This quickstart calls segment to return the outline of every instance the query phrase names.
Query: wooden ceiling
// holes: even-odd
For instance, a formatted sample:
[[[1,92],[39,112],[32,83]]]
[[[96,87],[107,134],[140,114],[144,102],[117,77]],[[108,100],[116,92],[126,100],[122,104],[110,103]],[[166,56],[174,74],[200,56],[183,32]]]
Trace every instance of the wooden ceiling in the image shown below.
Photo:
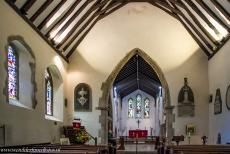
[[[98,21],[104,18],[113,12],[131,2],[147,2],[155,7],[157,7],[164,11],[171,16],[179,21],[186,29],[209,58],[210,58],[226,43],[229,38],[230,26],[230,0],[4,0],[41,36],[59,55],[61,55],[66,61],[70,57],[84,38]]]
[[[153,69],[142,57],[137,54],[132,57],[124,66],[118,74],[114,82],[113,88],[114,87],[116,87],[116,93],[122,98],[137,90],[138,89],[143,91],[152,96],[156,98],[158,94],[160,89],[158,88],[162,85],[156,73]]]

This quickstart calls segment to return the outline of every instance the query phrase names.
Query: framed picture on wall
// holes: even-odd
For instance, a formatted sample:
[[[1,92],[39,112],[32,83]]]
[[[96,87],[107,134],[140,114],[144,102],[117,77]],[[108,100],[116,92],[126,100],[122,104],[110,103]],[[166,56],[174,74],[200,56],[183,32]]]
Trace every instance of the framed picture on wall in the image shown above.
[[[222,102],[220,89],[218,88],[216,91],[216,93],[214,105],[214,114],[220,114],[222,111]]]
[[[228,110],[230,110],[230,84],[227,88],[226,93],[226,105]]]
[[[196,128],[194,124],[187,124],[186,127],[186,135],[194,135],[196,131]]]
[[[74,92],[74,107],[75,111],[83,111],[81,112],[88,111],[92,111],[92,96],[91,89],[89,85],[85,83],[81,83],[77,85]]]

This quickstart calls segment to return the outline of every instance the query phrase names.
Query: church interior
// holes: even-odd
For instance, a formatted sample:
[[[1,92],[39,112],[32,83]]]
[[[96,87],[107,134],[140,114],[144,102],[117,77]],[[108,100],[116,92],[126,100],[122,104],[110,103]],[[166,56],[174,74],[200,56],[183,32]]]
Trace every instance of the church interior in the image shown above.
[[[0,86],[0,153],[10,153],[14,152],[25,153],[75,153],[79,154],[94,153],[106,154],[141,153],[164,153],[205,154],[230,153],[230,57],[230,0],[0,0],[0,54],[0,71],[1,75]]]

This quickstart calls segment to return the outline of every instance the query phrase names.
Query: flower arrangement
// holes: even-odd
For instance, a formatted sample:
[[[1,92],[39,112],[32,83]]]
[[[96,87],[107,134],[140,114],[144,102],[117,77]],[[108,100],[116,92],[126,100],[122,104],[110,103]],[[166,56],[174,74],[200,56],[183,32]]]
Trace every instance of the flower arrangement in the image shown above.
[[[83,144],[87,142],[88,140],[89,142],[90,137],[86,131],[84,127],[79,127],[81,128],[76,128],[75,143],[79,144]]]

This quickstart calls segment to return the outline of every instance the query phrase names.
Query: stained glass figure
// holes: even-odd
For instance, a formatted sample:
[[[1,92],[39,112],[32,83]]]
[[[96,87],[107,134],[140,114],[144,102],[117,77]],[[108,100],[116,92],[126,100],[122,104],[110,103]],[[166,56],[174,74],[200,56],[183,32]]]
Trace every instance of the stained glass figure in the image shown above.
[[[149,118],[150,110],[150,101],[147,97],[144,102],[144,118]]]
[[[14,100],[18,99],[18,70],[17,72],[18,68],[18,58],[16,53],[10,45],[8,48],[8,58],[7,56],[8,60],[8,95],[9,99],[16,99]]]
[[[132,98],[131,97],[128,101],[128,118],[133,118],[134,116],[134,103]]]
[[[53,115],[53,87],[51,75],[47,72],[49,71],[46,71],[45,74],[45,79],[46,83],[45,81],[46,85],[45,85],[46,87],[46,114],[49,115]]]
[[[142,98],[140,94],[139,93],[136,97],[136,118],[141,118],[142,108]]]

